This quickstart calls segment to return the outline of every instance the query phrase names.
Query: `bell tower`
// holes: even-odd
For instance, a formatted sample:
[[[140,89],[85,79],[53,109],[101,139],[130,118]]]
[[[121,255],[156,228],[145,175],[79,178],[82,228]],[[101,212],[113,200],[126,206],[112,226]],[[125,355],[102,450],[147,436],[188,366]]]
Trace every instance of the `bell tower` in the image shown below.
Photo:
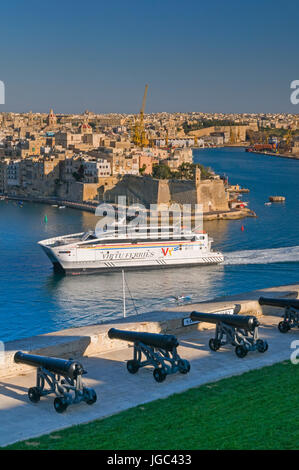
[[[57,119],[53,111],[53,109],[50,109],[49,116],[48,114],[47,121],[47,125],[50,126],[55,126],[57,122]]]
[[[199,167],[197,166],[196,165],[195,172],[195,185],[197,188],[200,184],[201,180],[201,171]]]

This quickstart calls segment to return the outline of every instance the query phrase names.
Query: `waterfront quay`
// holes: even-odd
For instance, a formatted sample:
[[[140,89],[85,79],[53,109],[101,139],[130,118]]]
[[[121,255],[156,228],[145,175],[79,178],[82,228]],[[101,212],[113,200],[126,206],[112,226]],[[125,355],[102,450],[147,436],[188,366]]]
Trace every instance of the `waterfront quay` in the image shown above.
[[[299,155],[291,154],[285,154],[269,152],[252,150],[249,153],[258,154],[275,157],[291,159],[295,160],[299,160]]]
[[[97,206],[102,203],[100,201],[96,202],[97,201],[86,203],[80,203],[61,199],[47,198],[37,197],[39,198],[29,197],[25,197],[21,198],[14,196],[8,196],[10,195],[4,197],[5,199],[15,201],[22,201],[38,203],[49,205],[55,205],[67,207],[74,209],[91,213],[95,213]],[[222,210],[206,211],[203,214],[203,220],[209,221],[216,220],[232,220],[241,219],[247,217],[255,217],[256,215],[254,211],[246,207],[242,208],[234,208],[226,210]],[[112,204],[115,208],[116,212],[118,208],[116,204]],[[192,214],[190,219],[194,220],[194,216]],[[170,216],[170,221],[172,220],[172,216]]]
[[[15,201],[22,201],[38,203],[49,205],[54,205],[63,206],[75,209],[92,213],[95,213],[95,210],[98,204],[97,202],[93,203],[79,203],[62,199],[54,198],[44,198],[40,197],[36,198],[32,197],[24,197],[20,198],[15,196],[7,195],[4,199]]]
[[[293,330],[284,335],[279,332],[277,327],[282,311],[274,307],[260,306],[257,299],[261,296],[267,296],[281,298],[298,298],[299,284],[293,284],[254,291],[234,296],[218,298],[213,301],[187,305],[114,321],[108,324],[96,325],[70,329],[6,343],[5,348],[5,360],[0,366],[0,414],[1,420],[0,447],[74,425],[106,417],[132,407],[190,389],[201,385],[289,359],[292,351],[290,347],[292,341],[297,339],[297,331]],[[19,350],[35,354],[69,358],[79,358],[88,373],[85,383],[96,390],[98,401],[91,407],[84,403],[71,407],[62,415],[55,413],[53,406],[53,396],[44,397],[38,404],[30,403],[27,394],[27,389],[35,384],[35,371],[31,367],[13,362],[14,353]],[[179,354],[191,363],[190,374],[175,374],[167,377],[163,383],[155,383],[152,374],[152,368],[143,368],[135,375],[128,374],[125,362],[132,358],[132,348],[123,342],[109,339],[107,332],[112,326],[116,328],[159,333],[175,334],[179,340]],[[214,312],[230,309],[235,313],[256,315],[260,322],[260,337],[269,343],[269,349],[264,355],[256,351],[250,353],[243,359],[237,358],[232,348],[228,346],[217,352],[210,351],[208,343],[213,334],[213,326],[206,323],[183,326],[183,319],[189,317],[191,311]]]

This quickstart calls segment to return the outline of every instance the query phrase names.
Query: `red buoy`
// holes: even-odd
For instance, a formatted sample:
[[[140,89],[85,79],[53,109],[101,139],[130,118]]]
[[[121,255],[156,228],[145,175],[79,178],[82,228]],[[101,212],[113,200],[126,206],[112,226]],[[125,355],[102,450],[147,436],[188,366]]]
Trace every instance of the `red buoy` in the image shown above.
[[[244,231],[244,226],[242,224],[241,229],[241,231]]]

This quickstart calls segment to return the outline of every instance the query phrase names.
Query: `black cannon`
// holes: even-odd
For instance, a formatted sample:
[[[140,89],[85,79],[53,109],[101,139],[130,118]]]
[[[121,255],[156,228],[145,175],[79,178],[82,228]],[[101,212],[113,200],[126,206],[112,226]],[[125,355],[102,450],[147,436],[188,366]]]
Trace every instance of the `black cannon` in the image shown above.
[[[271,298],[259,297],[259,305],[265,305],[284,308],[285,309],[283,317],[283,321],[278,324],[278,328],[280,332],[284,333],[288,332],[291,328],[299,327],[299,299],[283,299]]]
[[[133,359],[127,362],[127,368],[130,373],[134,374],[142,367],[149,365],[153,365],[154,367],[153,375],[156,381],[159,382],[163,382],[168,374],[176,373],[178,371],[183,374],[189,373],[190,365],[188,361],[181,359],[177,352],[177,348],[179,344],[177,338],[172,335],[167,335],[143,332],[138,332],[123,330],[113,328],[108,331],[109,338],[114,339],[118,339],[134,343],[134,348]],[[142,360],[142,355],[145,355],[145,360]]]
[[[229,314],[204,313],[193,311],[190,315],[191,321],[201,321],[216,324],[215,337],[210,339],[209,346],[211,350],[216,351],[220,349],[220,347],[226,344],[232,344],[235,348],[236,355],[241,358],[245,357],[249,351],[257,350],[260,352],[265,352],[268,348],[267,342],[258,338],[258,329],[259,323],[256,316]]]
[[[20,351],[15,354],[14,359],[15,362],[37,367],[37,375],[36,386],[29,388],[28,393],[29,399],[34,403],[39,402],[40,397],[53,393],[57,395],[54,401],[54,408],[59,413],[64,412],[69,405],[83,401],[90,405],[96,402],[97,398],[96,392],[90,388],[84,387],[82,380],[82,375],[86,373],[82,366],[79,362],[72,360],[27,354]],[[44,388],[47,383],[48,388]]]

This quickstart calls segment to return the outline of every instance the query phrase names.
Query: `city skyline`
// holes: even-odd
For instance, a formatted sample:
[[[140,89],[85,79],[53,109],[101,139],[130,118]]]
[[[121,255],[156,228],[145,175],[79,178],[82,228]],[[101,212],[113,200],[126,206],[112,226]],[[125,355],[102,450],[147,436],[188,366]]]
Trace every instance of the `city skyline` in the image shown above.
[[[48,6],[31,0],[25,4],[7,4],[2,6],[3,26],[0,33],[2,48],[2,64],[0,78],[6,85],[6,103],[0,106],[0,112],[47,112],[52,107],[56,113],[80,113],[87,109],[96,113],[136,113],[140,108],[145,83],[150,84],[146,112],[185,112],[198,111],[216,113],[299,113],[299,107],[290,103],[290,82],[299,78],[295,61],[298,35],[296,27],[298,6],[293,0],[281,7],[281,2],[252,1],[249,8],[233,0],[204,4],[191,0],[183,3],[176,1],[138,3],[134,0],[125,4],[117,0],[112,4],[92,1],[85,7],[78,1],[60,3],[55,0]]]

